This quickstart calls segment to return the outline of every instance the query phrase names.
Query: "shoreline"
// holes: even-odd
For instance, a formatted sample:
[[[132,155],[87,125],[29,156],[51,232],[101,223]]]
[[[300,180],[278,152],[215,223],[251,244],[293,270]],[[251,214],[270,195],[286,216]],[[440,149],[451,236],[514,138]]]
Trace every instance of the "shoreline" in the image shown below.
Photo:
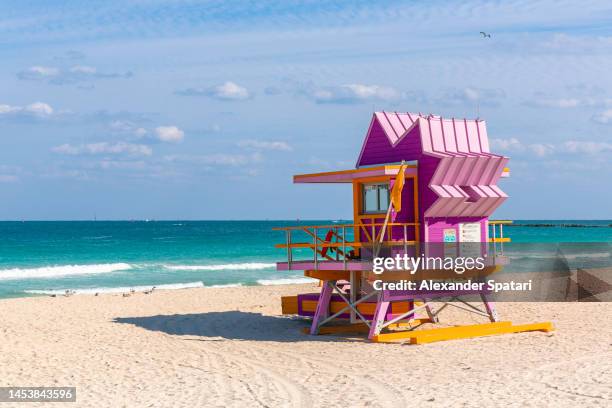
[[[53,298],[58,297],[85,296],[117,295],[130,294],[149,294],[153,292],[168,291],[176,291],[199,288],[200,289],[216,289],[246,287],[257,287],[310,284],[318,281],[307,277],[291,277],[289,278],[265,279],[260,279],[256,283],[242,282],[222,284],[206,285],[201,281],[185,282],[159,284],[124,286],[117,286],[82,288],[42,289],[27,289],[14,296],[4,297],[0,297],[0,301],[7,299],[24,299],[43,297],[49,297]]]
[[[67,297],[35,297],[0,300],[3,341],[0,347],[0,385],[40,385],[77,386],[77,406],[249,406],[253,405],[288,406],[387,406],[410,402],[428,406],[524,404],[567,406],[590,405],[612,399],[609,388],[611,367],[612,306],[608,303],[498,303],[498,309],[503,319],[518,323],[551,320],[557,330],[548,334],[535,332],[450,341],[419,346],[367,343],[362,338],[352,339],[330,336],[311,336],[300,333],[307,321],[280,315],[280,296],[319,290],[315,284],[298,285],[250,286],[223,288],[199,288],[138,293],[124,298],[121,294],[79,295]],[[450,310],[441,315],[444,324],[474,323],[475,318]],[[424,368],[432,375],[421,375]]]
[[[318,280],[303,276],[281,278],[259,279],[254,283],[250,282],[241,282],[207,285],[201,280],[186,282],[140,285],[129,285],[98,287],[43,289],[27,289],[14,296],[0,297],[0,301],[11,299],[27,299],[43,297],[99,296],[108,295],[150,294],[154,292],[167,291],[171,292],[192,289],[209,289],[240,288],[316,284],[318,289]],[[579,268],[569,271],[573,291],[577,281],[593,294],[600,301],[610,301],[612,293],[609,289],[609,278],[612,268],[608,267],[599,267],[597,268]],[[503,291],[519,291],[523,292],[532,290],[531,282],[537,280],[538,276],[548,276],[548,279],[553,279],[556,272],[552,271],[524,272],[519,271],[497,276],[506,277],[513,274],[522,278],[519,283],[528,285],[518,289],[502,286],[507,279],[497,282],[494,278],[483,283],[479,283],[470,289],[482,289],[486,286],[490,291],[498,287]],[[387,290],[415,290],[411,280],[403,279],[382,284]],[[422,285],[441,285],[431,280],[424,279]],[[562,298],[558,297],[538,298],[538,302],[542,300],[562,299],[565,301],[569,298]],[[376,283],[383,281],[374,281],[374,288],[379,289]],[[477,283],[469,280],[472,285]],[[559,285],[557,281],[557,290],[559,290]],[[559,279],[564,279],[562,274]],[[561,285],[564,290],[566,285]],[[572,296],[576,296],[572,291]]]

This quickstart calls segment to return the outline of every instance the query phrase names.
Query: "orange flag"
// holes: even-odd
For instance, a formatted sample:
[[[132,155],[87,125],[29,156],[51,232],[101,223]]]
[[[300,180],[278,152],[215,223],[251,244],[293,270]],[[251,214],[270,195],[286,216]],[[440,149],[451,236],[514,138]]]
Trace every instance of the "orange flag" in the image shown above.
[[[390,199],[393,206],[397,212],[401,211],[401,196],[405,181],[405,171],[408,165],[402,164],[398,172],[398,176],[396,177],[394,185],[392,190]]]

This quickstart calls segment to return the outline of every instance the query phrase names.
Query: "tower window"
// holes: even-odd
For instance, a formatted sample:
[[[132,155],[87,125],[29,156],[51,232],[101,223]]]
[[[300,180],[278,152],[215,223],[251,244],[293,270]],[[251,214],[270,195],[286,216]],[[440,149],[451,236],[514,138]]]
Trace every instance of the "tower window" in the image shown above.
[[[384,213],[387,211],[389,204],[389,184],[364,184],[363,186],[362,193],[363,213]]]

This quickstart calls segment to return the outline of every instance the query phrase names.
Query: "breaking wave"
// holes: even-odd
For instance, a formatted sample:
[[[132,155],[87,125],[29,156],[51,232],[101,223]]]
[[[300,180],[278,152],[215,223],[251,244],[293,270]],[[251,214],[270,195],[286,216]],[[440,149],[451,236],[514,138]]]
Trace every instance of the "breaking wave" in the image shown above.
[[[33,268],[20,268],[4,269],[0,270],[0,280],[16,280],[27,279],[52,278],[78,275],[101,274],[132,269],[132,266],[126,263],[109,263],[105,264],[71,265],[48,266]]]
[[[25,293],[33,294],[62,295],[66,293],[67,291],[73,294],[82,294],[93,295],[97,293],[103,294],[124,293],[132,291],[141,292],[153,289],[158,290],[170,290],[194,288],[200,288],[205,286],[202,282],[198,281],[199,282],[194,282],[170,284],[153,285],[143,286],[110,287],[86,288],[74,288],[39,290],[24,290]]]
[[[164,268],[171,270],[198,271],[210,271],[233,270],[258,270],[274,268],[276,267],[276,263],[236,263],[234,264],[227,264],[205,265],[164,265]]]
[[[257,280],[257,284],[262,285],[278,285],[293,284],[314,283],[319,281],[316,279],[309,278],[303,277],[305,278],[289,278],[269,279],[265,279]]]

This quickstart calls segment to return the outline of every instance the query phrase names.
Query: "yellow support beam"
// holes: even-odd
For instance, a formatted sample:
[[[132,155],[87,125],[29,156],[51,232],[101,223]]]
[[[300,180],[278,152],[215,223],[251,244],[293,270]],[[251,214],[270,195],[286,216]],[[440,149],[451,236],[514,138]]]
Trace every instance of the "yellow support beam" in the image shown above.
[[[511,329],[513,333],[519,332],[540,331],[545,332],[549,332],[554,331],[554,325],[550,322],[541,322],[539,323],[535,323],[512,326]]]
[[[404,332],[385,333],[377,335],[372,340],[375,342],[395,342],[409,340],[411,344],[420,344],[417,340],[418,338],[435,337],[441,340],[459,338],[465,338],[465,336],[474,334],[485,335],[479,333],[488,333],[498,331],[503,328],[507,328],[511,327],[512,323],[508,321],[496,322],[476,325],[441,328]]]
[[[320,335],[331,334],[354,333],[367,333],[369,330],[368,326],[364,324],[359,323],[357,324],[353,324],[333,326],[320,326],[318,333]],[[310,327],[306,327],[301,330],[305,334],[310,334]]]
[[[340,280],[346,280],[346,281],[350,280],[350,271],[340,270],[336,271],[316,270],[308,270],[304,272],[304,276],[309,277],[314,279],[335,281]]]
[[[489,220],[489,225],[493,225],[493,224],[497,225],[504,224],[504,225],[508,224],[512,224],[514,222],[511,220]]]
[[[489,242],[502,243],[506,243],[511,242],[511,238],[507,237],[497,237],[493,238],[489,238]]]
[[[296,296],[285,296],[281,297],[281,304],[282,314],[297,314],[298,312],[298,297]]]

